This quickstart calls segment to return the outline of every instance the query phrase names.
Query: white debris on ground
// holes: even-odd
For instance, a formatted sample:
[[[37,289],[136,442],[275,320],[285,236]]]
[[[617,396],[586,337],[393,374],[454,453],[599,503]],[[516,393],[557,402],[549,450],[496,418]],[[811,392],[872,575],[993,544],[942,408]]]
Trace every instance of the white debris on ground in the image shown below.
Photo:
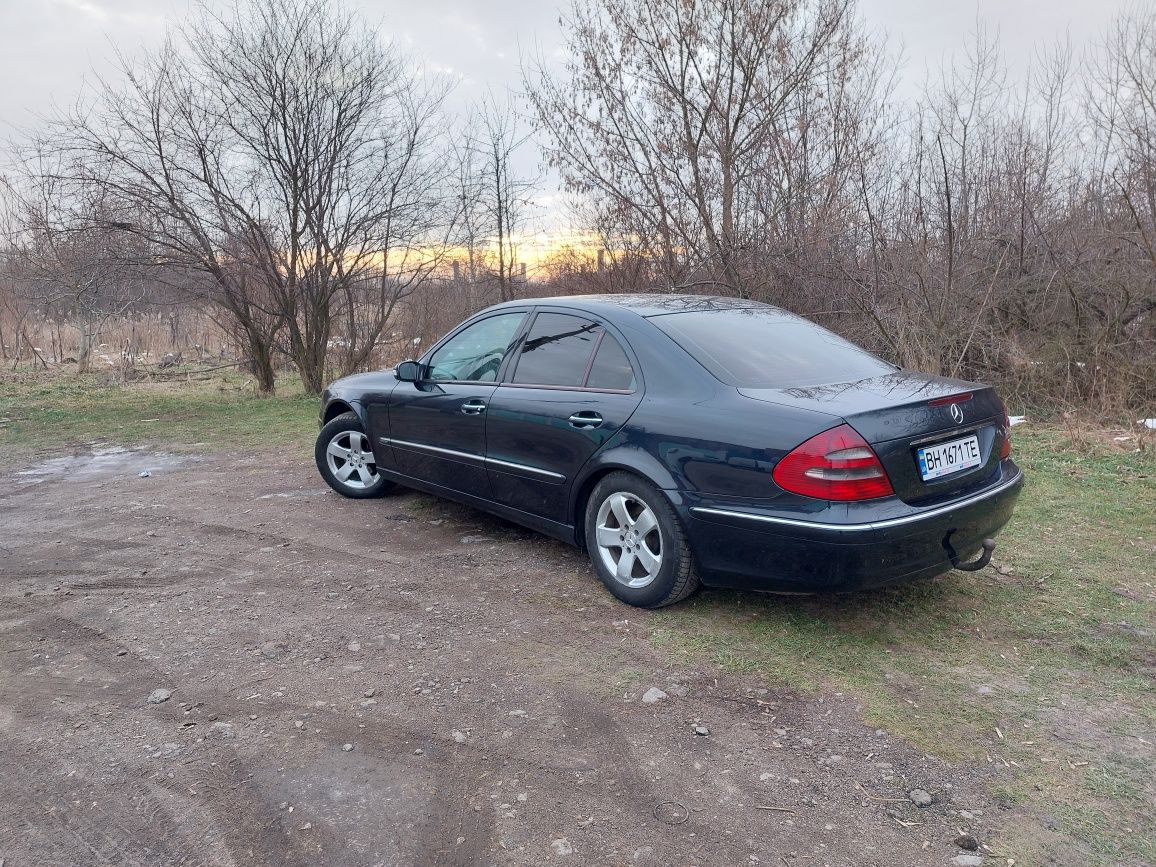
[[[1156,430],[1156,418],[1148,418],[1144,419],[1138,419],[1137,423],[1149,429]]]
[[[1021,415],[1019,416],[1009,416],[1009,422],[1011,426],[1014,426],[1025,423],[1027,422],[1026,416]]]

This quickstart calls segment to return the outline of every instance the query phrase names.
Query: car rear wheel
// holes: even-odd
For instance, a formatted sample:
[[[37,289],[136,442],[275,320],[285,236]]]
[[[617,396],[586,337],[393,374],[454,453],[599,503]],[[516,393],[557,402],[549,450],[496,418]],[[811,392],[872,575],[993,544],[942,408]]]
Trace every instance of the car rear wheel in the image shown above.
[[[588,501],[585,519],[585,531],[587,548],[596,571],[607,588],[620,600],[639,607],[655,608],[676,603],[693,593],[700,585],[682,527],[673,509],[663,494],[650,483],[629,473],[617,472],[607,476],[597,484]]]
[[[384,496],[396,486],[378,473],[371,445],[356,414],[349,412],[335,417],[323,427],[318,436],[315,447],[315,461],[320,474],[333,490],[349,498],[372,498]]]

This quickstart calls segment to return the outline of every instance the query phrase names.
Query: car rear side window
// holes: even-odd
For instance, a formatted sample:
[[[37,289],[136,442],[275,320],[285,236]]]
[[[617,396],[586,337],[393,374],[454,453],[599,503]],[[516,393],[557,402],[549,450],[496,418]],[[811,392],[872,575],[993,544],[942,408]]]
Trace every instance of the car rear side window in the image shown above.
[[[525,312],[514,312],[491,316],[472,324],[452,337],[436,351],[428,363],[428,378],[434,380],[479,381],[495,381],[504,355],[525,316]]]
[[[513,381],[517,384],[581,387],[584,381],[591,356],[601,336],[602,327],[596,323],[579,317],[555,313],[539,313],[521,347]]]
[[[620,344],[609,333],[603,333],[602,339],[597,348],[586,382],[588,388],[611,390],[632,391],[635,387],[635,377],[631,364]]]
[[[730,385],[753,388],[790,388],[855,381],[893,372],[896,368],[837,335],[805,319],[768,308],[747,308],[726,310],[692,311],[654,316],[649,320],[719,379]]]

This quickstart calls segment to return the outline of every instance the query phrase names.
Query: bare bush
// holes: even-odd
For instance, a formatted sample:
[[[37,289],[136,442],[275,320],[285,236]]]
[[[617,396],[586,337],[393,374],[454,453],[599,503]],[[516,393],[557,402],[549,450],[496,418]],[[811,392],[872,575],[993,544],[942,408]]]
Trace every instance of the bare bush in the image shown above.
[[[885,95],[890,72],[885,47],[867,38],[849,3],[813,0],[771,5],[754,0],[602,0],[576,5],[562,23],[571,56],[561,75],[530,69],[527,81],[551,158],[581,201],[579,219],[602,241],[598,261],[560,263],[553,279],[565,289],[606,291],[648,285],[669,291],[715,291],[772,301],[813,316],[905,365],[947,375],[1004,381],[1024,401],[1112,409],[1156,400],[1156,294],[1156,15],[1139,10],[1120,16],[1100,48],[1081,61],[1064,44],[1037,56],[1024,86],[1009,86],[998,42],[980,29],[966,53],[946,64],[913,105],[896,104]]]
[[[271,390],[278,367],[291,362],[312,392],[327,378],[410,356],[461,318],[492,302],[552,292],[693,291],[755,297],[811,316],[904,365],[950,376],[1001,381],[1015,399],[1054,408],[1150,409],[1156,401],[1156,13],[1131,9],[1082,57],[1063,44],[1035,56],[1026,82],[1009,84],[998,42],[983,30],[908,103],[890,96],[895,67],[886,45],[856,17],[854,0],[597,0],[576,3],[560,23],[569,52],[562,70],[530,62],[523,76],[546,156],[573,195],[576,244],[562,249],[527,283],[519,237],[531,221],[533,180],[515,170],[528,140],[510,100],[489,96],[458,127],[445,116],[446,83],[422,71],[358,19],[321,0],[244,0],[227,15],[202,11],[157,51],[131,64],[26,144],[0,211],[6,225],[0,274],[0,356],[46,361],[75,348],[83,368],[96,342],[118,341],[129,357],[170,320],[174,352],[184,315],[199,357],[222,353],[251,366],[262,389]]]

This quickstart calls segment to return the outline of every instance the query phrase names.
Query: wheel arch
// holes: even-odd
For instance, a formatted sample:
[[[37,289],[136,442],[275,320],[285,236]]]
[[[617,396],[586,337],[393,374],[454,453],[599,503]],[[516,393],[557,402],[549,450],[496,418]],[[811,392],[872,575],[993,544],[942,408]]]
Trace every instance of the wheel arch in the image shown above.
[[[335,418],[343,414],[351,412],[355,414],[364,427],[366,421],[363,410],[359,402],[355,401],[348,401],[338,398],[334,398],[326,406],[322,420],[322,425],[327,424]]]
[[[660,462],[647,452],[637,448],[621,447],[597,456],[595,460],[585,467],[573,486],[570,512],[574,528],[576,545],[585,551],[585,514],[590,495],[598,483],[611,473],[622,471],[638,476],[657,487],[674,507],[680,502],[674,477]]]

